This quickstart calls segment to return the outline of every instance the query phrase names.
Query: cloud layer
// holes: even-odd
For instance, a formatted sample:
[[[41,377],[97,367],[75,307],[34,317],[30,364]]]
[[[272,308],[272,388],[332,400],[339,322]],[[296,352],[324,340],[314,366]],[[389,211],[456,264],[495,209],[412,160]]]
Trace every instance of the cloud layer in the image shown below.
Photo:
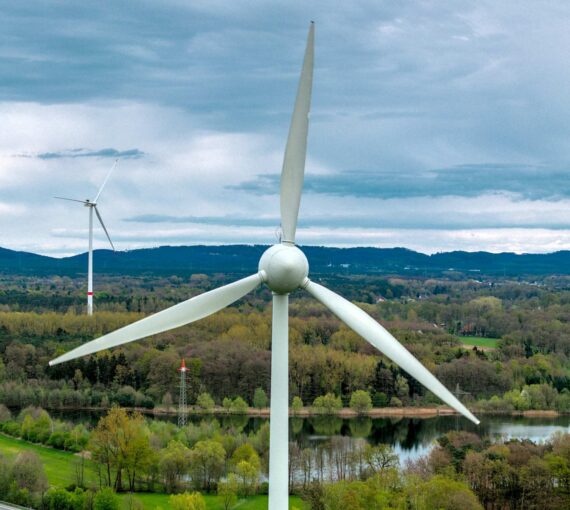
[[[567,63],[569,4],[560,0],[544,4],[528,1],[379,2],[364,0],[335,5],[328,2],[181,0],[103,3],[62,1],[47,7],[43,1],[35,0],[4,5],[0,26],[0,244],[7,247],[61,255],[85,250],[87,218],[83,210],[51,199],[55,194],[83,198],[96,192],[115,157],[121,160],[100,201],[102,214],[119,249],[171,243],[273,242],[279,221],[277,197],[283,150],[309,19],[317,22],[316,63],[305,192],[301,208],[299,242],[319,244],[405,246],[427,252],[454,249],[541,252],[570,247],[570,95],[570,68]]]

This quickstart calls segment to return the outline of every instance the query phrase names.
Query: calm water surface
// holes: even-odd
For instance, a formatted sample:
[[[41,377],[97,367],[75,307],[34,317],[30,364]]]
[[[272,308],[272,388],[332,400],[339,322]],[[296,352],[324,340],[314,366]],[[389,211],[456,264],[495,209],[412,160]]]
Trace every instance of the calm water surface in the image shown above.
[[[483,437],[528,439],[537,442],[545,441],[556,431],[570,432],[570,416],[530,418],[526,417],[482,415],[479,427],[463,418],[452,416],[445,416],[426,418],[400,418],[392,417],[371,419],[367,417],[343,419],[337,417],[323,416],[290,419],[290,435],[300,448],[316,448],[327,443],[334,437],[344,437],[353,447],[364,440],[370,444],[389,443],[399,455],[402,462],[408,459],[415,459],[428,453],[437,438],[450,431],[471,431]],[[223,427],[232,427],[247,433],[256,431],[267,420],[263,418],[250,418],[246,416],[223,416],[217,417],[189,416],[189,422],[198,423],[203,420],[218,420]],[[102,413],[79,411],[51,411],[52,416],[71,421],[95,424]],[[150,418],[176,422],[176,417],[152,417]]]

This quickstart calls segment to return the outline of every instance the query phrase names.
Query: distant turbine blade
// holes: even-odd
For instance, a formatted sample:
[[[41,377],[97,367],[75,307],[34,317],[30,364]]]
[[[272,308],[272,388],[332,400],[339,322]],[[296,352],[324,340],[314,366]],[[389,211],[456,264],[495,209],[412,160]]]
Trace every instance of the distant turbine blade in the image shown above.
[[[100,214],[98,210],[97,206],[93,206],[94,209],[98,219],[108,239],[113,250],[114,252],[115,250],[113,243],[107,230]]]
[[[318,284],[310,281],[305,287],[307,291],[328,308],[341,320],[423,385],[450,406],[476,424],[480,421],[432,374],[403,346],[385,329],[361,309],[335,293]]]
[[[118,159],[116,159],[112,167],[108,173],[96,196],[92,202],[97,203],[98,200],[100,195],[108,180],[116,166],[118,162]]]
[[[86,204],[90,202],[83,200],[71,199],[73,198],[59,197],[57,196],[52,198],[59,199],[69,201],[77,202],[79,203]]]
[[[294,243],[302,190],[307,146],[308,126],[308,119],[310,107],[313,73],[314,51],[314,24],[311,22],[302,70],[285,152],[281,178],[280,205],[281,212],[282,242]]]
[[[230,284],[197,296],[94,340],[83,345],[49,362],[51,366],[140,339],[185,325],[211,315],[241,298],[256,288],[263,280],[262,273],[258,273]]]

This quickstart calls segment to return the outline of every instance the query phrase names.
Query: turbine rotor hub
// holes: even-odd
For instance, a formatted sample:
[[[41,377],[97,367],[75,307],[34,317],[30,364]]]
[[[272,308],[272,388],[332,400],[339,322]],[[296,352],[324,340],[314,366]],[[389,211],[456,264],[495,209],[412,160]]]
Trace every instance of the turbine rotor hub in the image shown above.
[[[309,266],[307,258],[301,250],[292,244],[282,243],[273,246],[266,250],[262,256],[259,263],[259,270],[265,272],[265,282],[274,293],[278,294],[287,294],[301,286],[304,282],[308,275]]]

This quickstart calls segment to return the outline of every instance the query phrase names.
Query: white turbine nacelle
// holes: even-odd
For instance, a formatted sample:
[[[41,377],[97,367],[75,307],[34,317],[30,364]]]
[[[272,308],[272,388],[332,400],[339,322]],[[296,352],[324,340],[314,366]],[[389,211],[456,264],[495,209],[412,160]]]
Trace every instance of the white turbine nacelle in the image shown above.
[[[281,212],[282,242],[267,249],[260,259],[258,273],[224,286],[199,295],[82,345],[50,362],[53,365],[134,341],[197,321],[227,307],[252,291],[265,282],[273,292],[271,363],[270,441],[269,460],[269,510],[288,510],[288,445],[289,441],[288,420],[289,386],[288,363],[288,294],[298,288],[304,289],[354,331],[451,407],[476,424],[480,421],[428,370],[390,333],[360,308],[340,296],[308,278],[309,265],[306,256],[294,244],[303,183],[313,71],[314,25],[311,25],[285,152],[281,178],[280,200]]]
[[[272,246],[264,252],[259,262],[259,269],[265,282],[271,290],[277,294],[287,294],[303,286],[308,276],[309,266],[307,258],[301,250],[295,246],[289,243],[282,243]]]

